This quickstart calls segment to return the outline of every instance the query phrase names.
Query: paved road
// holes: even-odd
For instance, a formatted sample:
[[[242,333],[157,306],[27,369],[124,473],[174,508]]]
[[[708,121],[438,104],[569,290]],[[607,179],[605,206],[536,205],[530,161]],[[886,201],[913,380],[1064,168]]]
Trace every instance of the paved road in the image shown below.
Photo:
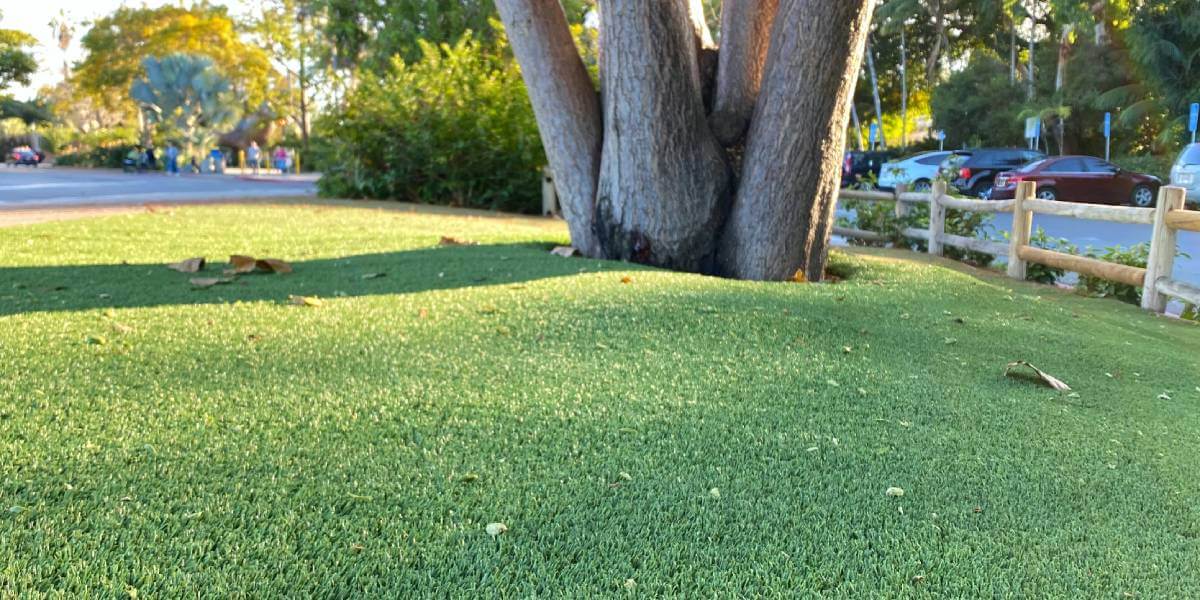
[[[108,204],[216,199],[302,196],[316,194],[312,176],[297,176],[266,178],[257,180],[230,175],[184,175],[173,177],[155,173],[127,174],[120,171],[56,168],[0,167],[0,209],[46,205]]]

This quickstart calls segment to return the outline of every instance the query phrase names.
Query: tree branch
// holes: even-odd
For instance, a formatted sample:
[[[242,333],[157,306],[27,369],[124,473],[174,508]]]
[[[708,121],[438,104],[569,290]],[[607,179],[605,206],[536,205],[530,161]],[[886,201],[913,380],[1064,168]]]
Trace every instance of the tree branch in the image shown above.
[[[712,112],[710,116],[710,124],[719,141],[726,146],[732,146],[743,137],[751,118],[761,82],[762,72],[770,42],[770,33],[779,0],[723,0],[721,15],[721,42]]]
[[[507,31],[513,52],[519,63],[539,127],[539,131],[555,181],[563,212],[575,247],[588,256],[600,257],[600,246],[594,230],[595,204],[602,138],[601,110],[596,89],[576,48],[561,3],[557,0],[496,0],[496,4]]]

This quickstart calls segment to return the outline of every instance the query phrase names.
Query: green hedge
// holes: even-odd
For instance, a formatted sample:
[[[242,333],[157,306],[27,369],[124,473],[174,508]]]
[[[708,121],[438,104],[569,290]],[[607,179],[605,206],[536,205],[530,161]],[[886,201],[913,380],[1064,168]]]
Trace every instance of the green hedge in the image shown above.
[[[322,194],[330,196],[387,199],[534,213],[540,209],[539,173],[545,161],[533,113],[517,66],[502,35],[491,45],[480,44],[468,31],[454,46],[421,43],[422,59],[409,65],[395,58],[389,71],[377,79],[365,78],[340,109],[317,120],[313,158],[325,174],[318,184]]]

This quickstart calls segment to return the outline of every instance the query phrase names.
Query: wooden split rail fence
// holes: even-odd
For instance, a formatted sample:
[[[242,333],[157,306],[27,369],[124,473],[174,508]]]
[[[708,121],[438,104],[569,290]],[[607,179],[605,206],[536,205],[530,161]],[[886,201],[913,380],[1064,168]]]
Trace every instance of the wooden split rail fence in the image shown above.
[[[1064,202],[1037,199],[1035,182],[1020,182],[1014,200],[988,201],[950,197],[945,182],[936,182],[931,192],[915,193],[899,188],[894,192],[842,190],[838,199],[874,202],[895,202],[897,217],[905,215],[912,204],[929,204],[929,229],[906,228],[901,233],[907,237],[926,240],[929,254],[942,255],[945,245],[1008,258],[1007,274],[1011,277],[1023,280],[1030,262],[1143,288],[1142,308],[1162,313],[1171,298],[1200,306],[1200,286],[1171,278],[1177,250],[1177,233],[1182,230],[1200,232],[1200,211],[1185,210],[1185,189],[1168,186],[1161,187],[1155,209]],[[1145,269],[1029,246],[1034,213],[1121,223],[1152,225],[1148,264]],[[1008,244],[1004,243],[945,233],[946,209],[975,212],[1012,213],[1013,225]],[[889,237],[880,233],[847,227],[834,227],[834,234],[869,241],[887,241]]]

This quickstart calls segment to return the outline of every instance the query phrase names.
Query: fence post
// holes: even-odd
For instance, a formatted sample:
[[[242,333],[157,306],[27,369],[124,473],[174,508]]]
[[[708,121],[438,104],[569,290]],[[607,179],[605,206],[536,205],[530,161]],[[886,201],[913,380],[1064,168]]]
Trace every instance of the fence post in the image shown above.
[[[1180,187],[1164,186],[1159,191],[1143,290],[1141,305],[1144,309],[1160,313],[1165,310],[1168,300],[1158,289],[1157,281],[1161,277],[1171,277],[1174,260],[1177,250],[1177,231],[1166,224],[1165,219],[1169,211],[1182,209],[1185,202],[1186,190]]]
[[[930,209],[928,234],[929,238],[927,246],[929,254],[940,256],[943,254],[943,245],[940,238],[944,231],[946,208],[940,200],[946,194],[947,184],[943,181],[935,181],[932,186],[930,194]]]
[[[1026,277],[1027,267],[1027,262],[1019,257],[1019,249],[1029,244],[1032,226],[1032,212],[1025,208],[1025,201],[1035,196],[1036,188],[1036,183],[1031,181],[1023,181],[1018,184],[1013,207],[1012,226],[1007,271],[1009,277],[1023,281]]]
[[[542,191],[542,216],[554,215],[558,213],[558,200],[552,172],[548,166],[543,168]]]
[[[895,205],[894,208],[896,218],[904,218],[908,213],[908,205],[900,200],[900,195],[907,191],[907,184],[897,184],[894,190]]]

